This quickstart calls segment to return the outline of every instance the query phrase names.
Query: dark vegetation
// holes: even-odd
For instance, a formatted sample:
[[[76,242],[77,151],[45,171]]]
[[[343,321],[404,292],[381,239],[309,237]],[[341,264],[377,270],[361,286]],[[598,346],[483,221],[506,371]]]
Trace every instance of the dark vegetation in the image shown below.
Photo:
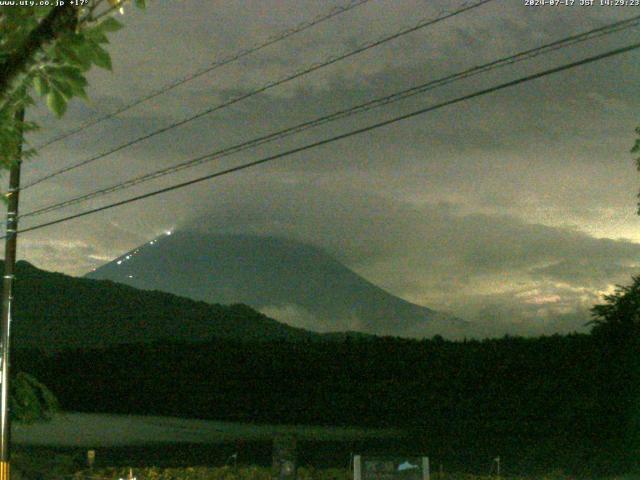
[[[168,415],[255,422],[345,425],[400,426],[410,430],[406,445],[437,457],[472,465],[501,454],[513,469],[528,473],[558,468],[579,473],[596,469],[612,473],[631,470],[638,454],[638,424],[633,422],[640,400],[637,336],[612,345],[608,339],[582,335],[530,339],[510,338],[480,342],[412,341],[388,338],[327,343],[307,342],[275,342],[251,344],[221,340],[198,344],[167,343],[123,345],[106,349],[65,351],[49,356],[32,352],[18,352],[16,362],[45,382],[67,410]]]
[[[493,457],[500,455],[511,473],[540,473],[560,469],[580,475],[621,473],[637,469],[640,456],[640,366],[639,303],[629,297],[638,294],[640,281],[608,298],[605,306],[595,310],[598,322],[591,335],[567,335],[528,339],[508,337],[482,341],[449,342],[437,337],[430,340],[348,336],[323,342],[319,336],[295,330],[296,336],[269,337],[258,329],[280,325],[246,307],[208,306],[166,294],[141,292],[109,282],[74,279],[28,267],[18,282],[17,331],[21,322],[41,322],[53,333],[60,324],[104,333],[105,337],[89,343],[90,347],[50,349],[45,342],[32,349],[33,342],[26,342],[14,353],[15,368],[32,373],[56,394],[64,410],[181,416],[249,422],[403,427],[407,438],[388,447],[425,453],[449,466],[483,471]],[[157,319],[161,326],[170,321],[183,326],[195,319],[210,330],[202,342],[186,341],[186,334],[140,340]],[[110,336],[124,324],[130,324],[126,335]],[[48,338],[41,332],[33,332],[37,338]],[[75,342],[87,335],[78,332]]]
[[[163,339],[191,341],[196,339],[225,338],[249,341],[275,339],[296,339],[308,337],[314,334],[278,322],[244,305],[213,305],[157,291],[143,291],[106,280],[101,281],[77,278],[62,274],[43,271],[21,260],[17,265],[17,275],[15,291],[13,334],[14,346],[42,348],[48,351],[68,347],[106,346],[128,342],[147,342]]]

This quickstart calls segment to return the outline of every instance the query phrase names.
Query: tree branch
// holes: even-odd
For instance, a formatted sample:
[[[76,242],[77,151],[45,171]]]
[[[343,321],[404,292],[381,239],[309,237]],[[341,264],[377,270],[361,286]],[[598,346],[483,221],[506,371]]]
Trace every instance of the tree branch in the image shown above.
[[[21,73],[25,73],[35,60],[36,55],[44,46],[58,38],[62,34],[75,31],[77,23],[77,6],[68,3],[63,6],[53,8],[37,27],[32,30],[20,47],[15,50],[4,62],[0,63],[0,99],[5,99],[11,88],[13,82]]]

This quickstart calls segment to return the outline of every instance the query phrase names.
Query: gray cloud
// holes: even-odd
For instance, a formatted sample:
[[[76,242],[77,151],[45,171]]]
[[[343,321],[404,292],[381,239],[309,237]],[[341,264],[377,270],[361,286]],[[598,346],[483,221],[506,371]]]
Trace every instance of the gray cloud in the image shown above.
[[[167,229],[207,214],[212,231],[255,232],[294,237],[318,245],[380,285],[404,297],[481,323],[491,317],[497,330],[537,332],[579,328],[591,302],[612,283],[625,282],[636,269],[640,235],[635,210],[637,182],[629,151],[640,105],[635,87],[640,76],[635,52],[461,104],[232,176],[23,236],[20,254],[46,268],[80,274]],[[460,16],[241,103],[23,193],[23,211],[57,201],[383,95],[630,15],[629,10],[604,8],[526,9],[521,2],[496,1],[472,13]],[[321,13],[340,2],[247,1],[211,2],[193,0],[179,4],[157,2],[145,13],[132,12],[123,18],[128,25],[113,40],[114,74],[97,71],[91,74],[91,104],[73,103],[63,122],[53,121],[42,108],[32,112],[46,127],[34,143],[109,111],[231,52],[258,42],[274,32]],[[216,71],[43,152],[40,158],[25,166],[25,181],[95,154],[318,61],[452,7],[451,1],[377,0],[240,62]],[[637,40],[637,34],[628,31],[454,85],[242,154],[67,210],[73,213],[307,143],[574,59]],[[54,213],[36,221],[58,218]]]
[[[199,218],[197,224],[201,230],[218,233],[247,232],[270,235],[285,235],[322,247],[370,280],[405,298],[473,320],[484,329],[525,332],[552,332],[556,326],[564,331],[584,328],[589,308],[617,283],[625,283],[639,268],[640,245],[624,240],[598,239],[574,229],[531,224],[510,216],[461,213],[460,209],[448,204],[429,204],[420,207],[360,191],[354,192],[333,185],[329,188],[311,184],[277,183],[265,181],[252,183],[251,193],[238,198],[231,192],[217,195],[218,204],[208,214],[204,205],[197,215],[207,214],[207,220]]]

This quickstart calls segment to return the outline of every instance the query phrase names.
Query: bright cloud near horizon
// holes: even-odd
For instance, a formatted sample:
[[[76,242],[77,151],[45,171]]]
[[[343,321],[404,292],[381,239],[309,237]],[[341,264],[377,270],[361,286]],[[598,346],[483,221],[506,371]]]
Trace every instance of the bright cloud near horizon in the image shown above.
[[[636,214],[638,178],[630,151],[639,119],[640,52],[634,51],[496,92],[248,170],[149,199],[22,235],[18,255],[40,267],[79,276],[170,229],[193,228],[216,233],[251,233],[289,237],[319,246],[372,282],[405,299],[482,324],[491,335],[585,331],[590,307],[618,284],[628,283],[640,270],[640,220]],[[26,212],[381,96],[625,18],[640,14],[640,7],[526,6],[524,0],[497,0],[322,69],[24,191],[20,211]],[[122,19],[127,27],[111,37],[114,72],[91,72],[91,102],[74,101],[63,120],[53,119],[42,105],[31,114],[45,127],[30,140],[36,144],[122,106],[241,49],[261,43],[271,35],[321,15],[346,2],[298,0],[191,1],[187,2],[151,2],[146,12],[129,11]],[[462,6],[462,1],[372,0],[315,27],[198,78],[44,150],[24,166],[24,182],[79,161],[368,42]],[[640,33],[636,27],[455,83],[403,101],[141,185],[55,213],[23,220],[25,227],[240,164],[568,62],[639,41]]]

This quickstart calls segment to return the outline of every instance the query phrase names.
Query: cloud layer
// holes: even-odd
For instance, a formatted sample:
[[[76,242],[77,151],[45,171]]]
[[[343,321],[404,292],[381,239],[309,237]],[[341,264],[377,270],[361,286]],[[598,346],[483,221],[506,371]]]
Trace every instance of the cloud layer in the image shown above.
[[[168,229],[207,215],[210,223],[200,227],[218,232],[257,232],[301,239],[321,247],[375,283],[407,299],[472,320],[489,333],[546,333],[584,328],[589,306],[615,283],[624,283],[637,271],[640,228],[635,212],[637,180],[629,150],[640,104],[635,87],[640,79],[638,53],[631,53],[512,88],[297,155],[258,168],[24,236],[19,250],[22,256],[43,267],[79,275]],[[23,212],[185,160],[349,106],[631,15],[623,9],[591,8],[525,8],[520,2],[498,1],[271,90],[42,185],[23,193]],[[41,109],[32,113],[46,125],[42,139],[125,104],[140,95],[278,31],[327,11],[339,2],[288,1],[195,1],[154,5],[145,13],[125,16],[127,27],[113,38],[114,74],[92,73],[92,104],[74,103],[64,123],[54,122]],[[376,0],[296,37],[187,84],[51,148],[24,169],[26,180],[101,152],[317,62],[456,7],[447,1]],[[297,136],[66,210],[68,214],[286,150],[572,60],[639,40],[638,33],[629,30],[525,63],[460,82],[360,116],[333,123]],[[52,214],[23,221],[25,227],[60,216]]]

